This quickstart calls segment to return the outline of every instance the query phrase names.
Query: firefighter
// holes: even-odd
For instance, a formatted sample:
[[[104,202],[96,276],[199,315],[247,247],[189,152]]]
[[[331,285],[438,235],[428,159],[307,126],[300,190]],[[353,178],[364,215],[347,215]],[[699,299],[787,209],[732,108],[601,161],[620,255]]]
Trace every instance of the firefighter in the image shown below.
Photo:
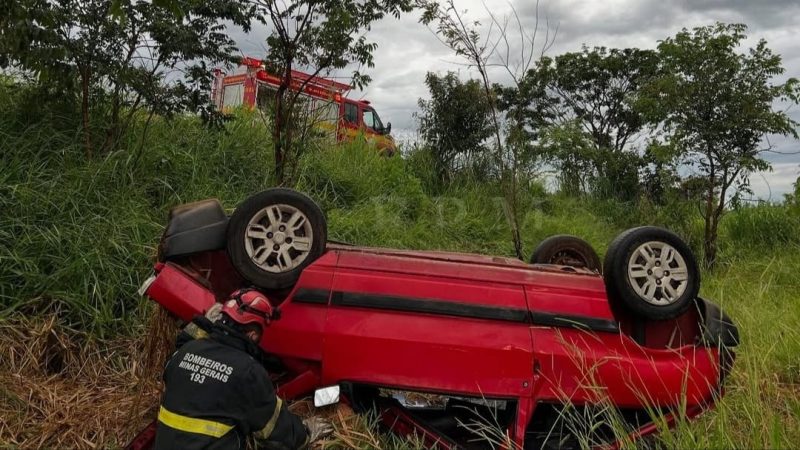
[[[330,432],[330,425],[322,419],[309,419],[304,422],[288,410],[276,393],[265,368],[261,363],[262,353],[257,345],[272,316],[272,308],[265,296],[254,290],[236,291],[224,304],[214,307],[203,317],[199,317],[187,326],[178,338],[178,349],[166,364],[164,375],[165,390],[158,416],[155,450],[182,449],[245,449],[248,438],[253,437],[257,448],[282,449],[303,449],[319,437]]]

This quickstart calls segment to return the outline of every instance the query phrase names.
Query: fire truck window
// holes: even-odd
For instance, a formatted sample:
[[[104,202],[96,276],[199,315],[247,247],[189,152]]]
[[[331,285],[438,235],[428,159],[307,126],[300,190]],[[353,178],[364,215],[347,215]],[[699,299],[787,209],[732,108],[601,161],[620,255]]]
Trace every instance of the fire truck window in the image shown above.
[[[338,117],[338,104],[333,102],[319,99],[314,100],[313,115],[315,122],[328,122],[335,123]]]
[[[363,117],[365,126],[366,126],[372,129],[375,129],[374,116],[374,111],[366,109],[365,108]]]
[[[356,105],[348,103],[345,103],[344,108],[344,120],[349,123],[356,125],[358,125],[358,109]]]
[[[383,129],[383,125],[379,117],[375,111],[370,109],[364,109],[364,122],[366,126],[374,130],[379,131]]]
[[[294,109],[296,113],[299,117],[310,118],[313,113],[313,103],[314,99],[310,96],[303,94],[297,95],[294,105]]]
[[[259,83],[258,87],[257,96],[257,104],[259,109],[267,111],[274,109],[276,90],[271,86],[264,83]]]
[[[243,100],[243,94],[244,88],[243,84],[236,84],[234,85],[229,85],[224,87],[223,94],[223,107],[236,107],[241,105]]]

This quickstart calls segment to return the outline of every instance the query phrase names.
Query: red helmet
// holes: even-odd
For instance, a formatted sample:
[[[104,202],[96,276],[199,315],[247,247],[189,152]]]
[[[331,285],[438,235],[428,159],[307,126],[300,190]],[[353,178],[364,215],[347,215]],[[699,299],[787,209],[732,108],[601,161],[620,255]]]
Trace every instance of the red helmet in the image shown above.
[[[267,326],[272,318],[273,314],[273,309],[269,301],[265,295],[255,290],[249,289],[243,289],[234,292],[227,301],[224,302],[221,312],[227,315],[232,320],[237,323],[242,325],[251,324],[258,324],[263,328]]]

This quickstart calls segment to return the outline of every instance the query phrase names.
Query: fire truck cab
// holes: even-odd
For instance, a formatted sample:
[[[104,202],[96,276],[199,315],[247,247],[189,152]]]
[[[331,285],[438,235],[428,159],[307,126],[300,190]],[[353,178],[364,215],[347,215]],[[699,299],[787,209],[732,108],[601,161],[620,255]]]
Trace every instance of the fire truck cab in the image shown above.
[[[345,97],[350,90],[349,85],[321,77],[293,70],[291,76],[290,90],[301,92],[298,104],[304,113],[312,117],[316,128],[331,135],[338,142],[355,140],[361,138],[373,144],[384,154],[390,156],[396,152],[396,145],[391,133],[391,122],[384,125],[376,111],[367,100],[354,100]],[[216,68],[212,93],[212,99],[219,110],[227,110],[242,106],[249,108],[267,109],[273,105],[275,94],[281,82],[280,77],[267,71],[262,61],[254,58],[245,58],[233,73],[228,74]]]

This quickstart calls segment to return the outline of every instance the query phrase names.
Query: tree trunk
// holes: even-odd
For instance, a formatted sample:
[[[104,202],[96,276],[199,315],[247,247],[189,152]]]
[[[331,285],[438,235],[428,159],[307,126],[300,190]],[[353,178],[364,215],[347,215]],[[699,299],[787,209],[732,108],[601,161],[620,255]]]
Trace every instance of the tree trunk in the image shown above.
[[[82,122],[82,130],[84,137],[85,150],[87,159],[92,159],[93,153],[90,126],[89,95],[90,79],[90,68],[84,68],[81,72],[81,92],[82,100],[81,104]]]
[[[283,97],[286,89],[282,85],[277,89],[275,104],[275,111],[273,127],[273,140],[275,163],[274,172],[276,184],[283,185],[284,153],[284,148],[283,144],[284,134],[284,124],[283,109],[284,111]]]
[[[292,96],[289,101],[285,104],[286,111],[284,119],[285,128],[284,133],[283,164],[281,184],[291,186],[293,182],[292,177],[292,170],[296,165],[292,158],[294,157],[292,144],[294,140],[294,136],[293,132],[296,126],[296,117],[293,117],[295,103]]]
[[[716,218],[712,218],[710,229],[710,235],[706,239],[704,251],[705,260],[705,264],[708,269],[713,269],[716,263],[717,251],[717,233],[719,220]]]
[[[504,149],[501,136],[501,131],[495,99],[487,74],[480,57],[476,55],[474,59],[477,65],[482,78],[484,90],[490,109],[493,129],[496,142],[497,159],[500,172],[501,184],[507,185],[504,190],[505,198],[509,211],[507,214],[511,231],[513,244],[517,258],[523,259],[521,238],[516,200],[517,194],[516,178],[517,174],[516,159],[512,161],[511,174],[511,179],[507,179],[509,170],[506,170],[506,163],[504,159]]]
[[[714,190],[713,181],[710,181],[706,197],[706,205],[704,219],[704,261],[707,268],[713,268],[716,257],[717,245],[716,247],[717,223],[714,205]]]
[[[290,124],[289,118],[286,113],[285,95],[291,85],[291,63],[287,62],[281,83],[276,91],[275,108],[275,114],[273,126],[273,140],[275,159],[275,170],[274,172],[277,185],[284,185],[284,179],[286,158],[286,153],[291,146],[290,137],[287,133],[287,129]]]
[[[282,185],[283,179],[283,164],[284,160],[283,155],[283,134],[282,130],[283,124],[283,115],[282,111],[283,107],[282,94],[280,88],[277,93],[276,104],[276,108],[273,126],[273,141],[275,165],[274,170],[275,180],[278,185]]]

